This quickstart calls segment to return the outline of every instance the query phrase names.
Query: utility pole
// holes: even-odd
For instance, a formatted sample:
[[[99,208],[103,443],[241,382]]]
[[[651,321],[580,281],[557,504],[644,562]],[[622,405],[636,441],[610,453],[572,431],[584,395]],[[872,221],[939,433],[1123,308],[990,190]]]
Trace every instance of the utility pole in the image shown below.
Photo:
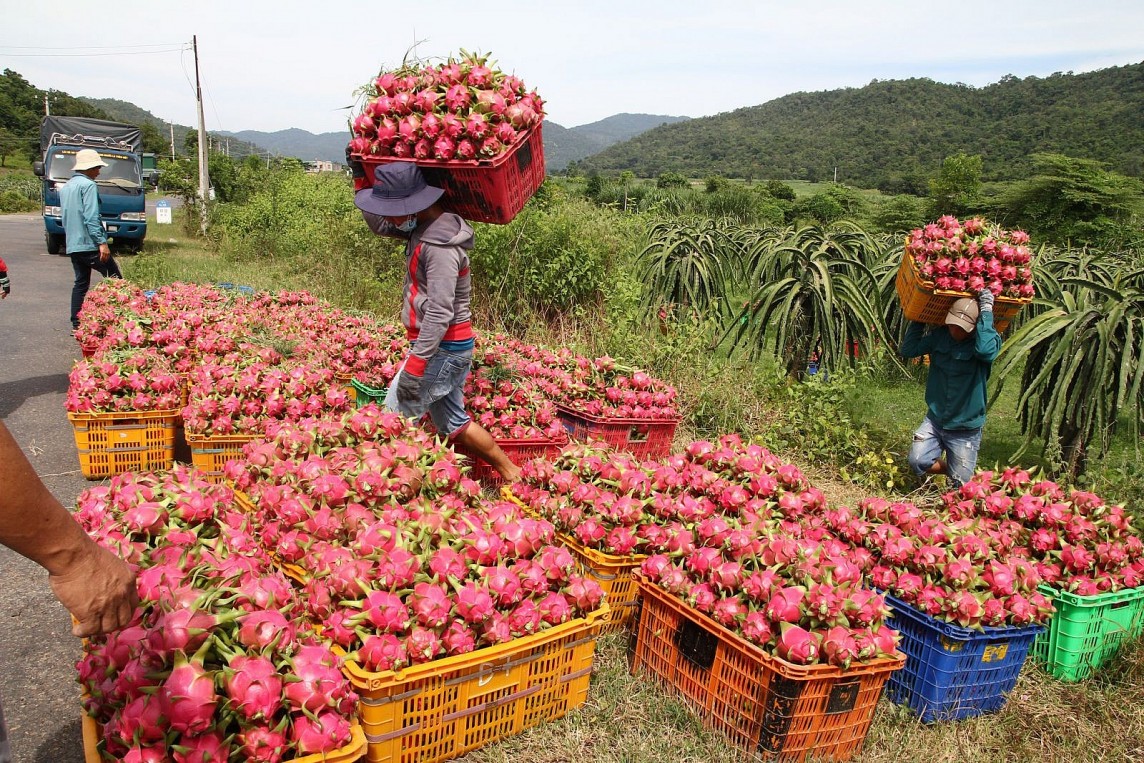
[[[835,166],[834,169],[834,177],[833,181],[836,185],[837,183],[837,166]]]
[[[196,79],[196,92],[198,119],[199,192],[200,202],[202,210],[201,221],[201,230],[205,235],[207,224],[206,208],[208,200],[209,187],[207,142],[208,138],[206,133],[199,70],[197,43],[197,34],[193,38]]]
[[[175,142],[173,127],[173,123],[169,123],[170,131],[170,135],[171,157],[172,162],[176,161]]]
[[[44,99],[44,112],[46,116],[50,116],[50,110],[48,96],[45,92]]]

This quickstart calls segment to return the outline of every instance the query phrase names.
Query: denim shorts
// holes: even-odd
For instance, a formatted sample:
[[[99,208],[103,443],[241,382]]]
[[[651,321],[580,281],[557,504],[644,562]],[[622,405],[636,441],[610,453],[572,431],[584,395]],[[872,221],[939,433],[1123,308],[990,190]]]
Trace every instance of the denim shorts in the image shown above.
[[[941,428],[927,416],[915,432],[908,459],[915,475],[921,477],[945,452],[948,475],[954,486],[958,487],[970,479],[975,471],[978,453],[982,437],[983,428],[968,430],[950,430]]]
[[[472,350],[457,352],[439,350],[427,363],[421,390],[421,399],[408,405],[398,403],[396,390],[401,371],[395,377],[386,395],[385,405],[390,411],[399,412],[408,418],[418,420],[428,412],[438,432],[447,436],[455,435],[472,420],[464,409],[463,388],[471,369]]]

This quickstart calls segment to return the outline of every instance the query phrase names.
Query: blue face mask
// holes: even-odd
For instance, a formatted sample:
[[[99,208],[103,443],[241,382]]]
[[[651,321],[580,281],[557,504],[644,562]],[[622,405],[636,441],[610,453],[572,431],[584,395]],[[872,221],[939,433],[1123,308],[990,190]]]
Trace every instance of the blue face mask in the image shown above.
[[[417,220],[416,216],[411,216],[406,220],[399,224],[394,225],[398,230],[405,233],[411,233],[417,228]]]

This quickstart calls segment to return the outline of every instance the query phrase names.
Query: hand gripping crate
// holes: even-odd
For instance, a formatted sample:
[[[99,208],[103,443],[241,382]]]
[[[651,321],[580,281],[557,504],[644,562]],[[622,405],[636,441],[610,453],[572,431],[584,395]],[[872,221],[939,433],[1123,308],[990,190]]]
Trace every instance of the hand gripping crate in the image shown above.
[[[446,190],[440,202],[444,208],[470,221],[499,224],[509,223],[539,188],[545,179],[545,166],[541,124],[537,124],[520,137],[507,151],[490,159],[470,160],[416,160],[428,184]],[[355,175],[355,190],[372,187],[375,169],[382,164],[398,161],[414,161],[406,158],[354,155],[349,158],[360,165],[362,175]]]
[[[887,688],[887,697],[896,703],[906,704],[918,713],[923,723],[964,719],[1000,710],[1016,682],[1033,642],[1044,629],[1040,626],[984,627],[982,631],[962,627],[935,619],[887,593],[885,597],[894,614],[886,623],[901,633],[900,648],[908,657],[905,669],[892,677]]]
[[[585,413],[560,403],[556,404],[558,415],[572,438],[578,440],[601,440],[614,449],[630,452],[634,456],[641,459],[657,459],[669,456],[679,418],[667,419],[609,418]]]
[[[905,317],[913,321],[929,324],[942,324],[949,310],[957,299],[974,296],[969,293],[935,289],[933,283],[922,280],[913,257],[905,252],[896,279],[896,288]],[[1031,302],[1032,298],[1016,298],[996,296],[994,306],[994,326],[998,333],[1003,333],[1011,321],[1023,307]]]
[[[683,697],[699,713],[705,725],[723,732],[737,745],[760,759],[785,761],[847,760],[860,750],[872,723],[875,707],[888,677],[901,668],[906,658],[901,653],[844,669],[828,665],[799,666],[786,662],[751,644],[670,594],[641,579],[636,575],[640,600],[632,672],[648,674]]]
[[[1124,642],[1138,636],[1144,629],[1144,587],[1088,596],[1082,596],[1043,585],[1038,589],[1052,601],[1056,610],[1045,632],[1039,634],[1032,648],[1032,655],[1052,676],[1063,681],[1072,682],[1083,680],[1113,658]]]
[[[512,462],[518,466],[529,460],[536,458],[550,459],[559,453],[563,445],[555,440],[541,437],[520,439],[502,438],[494,438],[496,443],[505,453]],[[470,477],[490,486],[499,485],[503,481],[499,473],[489,464],[479,457],[473,456],[471,464]]]
[[[476,651],[405,668],[400,671],[369,672],[354,660],[347,661],[344,670],[359,695],[359,718],[365,730],[369,763],[432,763],[448,760],[564,715],[586,700],[595,652],[596,639],[608,612],[606,603],[593,613],[532,635]]]
[[[284,763],[352,763],[361,759],[366,753],[366,738],[360,725],[355,719],[351,723],[352,736],[350,742],[342,747],[326,753],[319,753],[284,759]],[[81,716],[81,731],[84,749],[84,763],[106,763],[99,750],[102,731],[99,724],[85,712]]]
[[[179,410],[97,413],[68,413],[72,425],[82,473],[88,479],[100,479],[126,472],[142,472],[167,470],[173,465],[177,425],[180,418]]]
[[[242,449],[245,444],[262,436],[254,433],[227,435],[201,435],[186,433],[186,440],[191,451],[192,465],[201,472],[212,482],[219,483],[223,481],[223,470],[228,460],[242,457]]]
[[[574,554],[581,570],[599,584],[604,592],[610,611],[603,628],[602,633],[616,632],[632,626],[638,601],[637,588],[632,573],[637,571],[648,555],[638,554],[624,556],[609,554],[584,546],[574,537],[566,533],[557,532],[557,540]],[[515,497],[507,485],[500,491],[503,498],[516,504],[531,516],[537,516],[532,509]]]

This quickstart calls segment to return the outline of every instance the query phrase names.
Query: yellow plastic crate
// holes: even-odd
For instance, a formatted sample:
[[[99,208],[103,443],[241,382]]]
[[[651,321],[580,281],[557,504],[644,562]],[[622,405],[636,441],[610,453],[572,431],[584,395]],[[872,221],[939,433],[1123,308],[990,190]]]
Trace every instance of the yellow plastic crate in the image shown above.
[[[320,753],[285,759],[293,763],[352,763],[361,759],[365,753],[367,745],[364,733],[358,721],[352,722],[352,737],[350,742],[345,746],[324,754]],[[85,763],[107,763],[101,756],[97,745],[101,736],[100,725],[86,713],[81,713],[81,730],[84,748]]]
[[[557,539],[573,553],[582,572],[591,577],[601,586],[610,609],[610,613],[602,632],[611,633],[631,627],[638,602],[638,590],[632,575],[648,556],[643,554],[623,556],[609,554],[586,547],[573,537],[565,533],[557,532]],[[503,498],[516,504],[531,516],[540,517],[513,495],[509,487],[503,487],[501,493]]]
[[[367,760],[371,763],[436,763],[454,758],[566,714],[586,700],[595,652],[596,639],[609,611],[606,604],[587,616],[514,641],[396,671],[368,672],[352,659],[343,668],[359,695],[359,716],[367,741]]]
[[[100,479],[126,472],[158,471],[168,469],[173,465],[177,425],[180,417],[177,410],[118,413],[69,413],[68,418],[72,422],[81,471],[87,479]]]
[[[912,321],[929,324],[942,324],[949,310],[957,299],[974,296],[970,293],[935,289],[932,283],[923,280],[912,257],[905,252],[896,278],[895,285],[905,317]],[[1001,295],[995,298],[993,323],[997,332],[1002,333],[1025,305],[1032,303],[1032,298],[1013,298]]]
[[[243,445],[261,436],[254,434],[219,435],[198,435],[187,433],[186,440],[191,451],[192,464],[212,482],[219,483],[223,481],[223,470],[227,461],[233,458],[241,457]]]

